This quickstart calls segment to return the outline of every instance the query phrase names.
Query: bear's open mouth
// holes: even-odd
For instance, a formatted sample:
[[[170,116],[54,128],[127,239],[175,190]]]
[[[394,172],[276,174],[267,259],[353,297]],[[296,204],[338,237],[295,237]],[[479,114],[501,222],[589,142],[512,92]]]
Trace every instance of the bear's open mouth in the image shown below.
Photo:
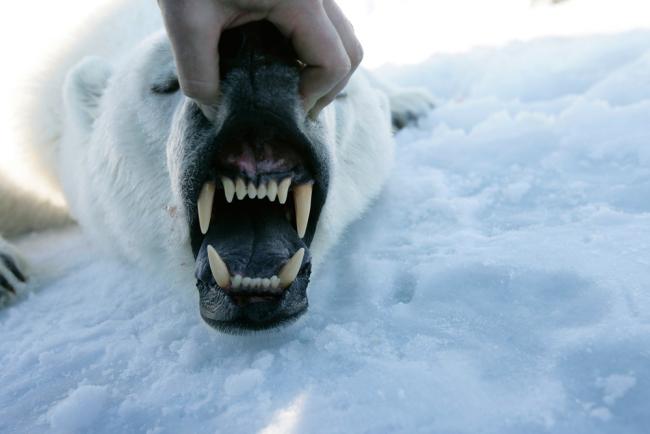
[[[254,146],[248,143],[224,146],[217,155],[214,174],[203,184],[197,203],[197,211],[199,227],[204,239],[201,250],[206,250],[210,271],[215,283],[229,295],[238,305],[275,300],[292,285],[304,265],[309,265],[309,257],[305,255],[306,247],[302,241],[306,233],[310,215],[314,181],[305,168],[300,157],[293,149],[281,143],[265,143]]]
[[[210,324],[223,330],[269,328],[298,316],[307,308],[306,290],[311,272],[311,257],[309,249],[324,202],[327,189],[327,177],[321,169],[324,165],[316,149],[306,137],[288,123],[283,126],[276,118],[241,123],[236,117],[229,120],[218,135],[207,162],[203,158],[192,183],[193,196],[190,221],[192,245],[196,259],[196,276],[201,299],[201,315]]]

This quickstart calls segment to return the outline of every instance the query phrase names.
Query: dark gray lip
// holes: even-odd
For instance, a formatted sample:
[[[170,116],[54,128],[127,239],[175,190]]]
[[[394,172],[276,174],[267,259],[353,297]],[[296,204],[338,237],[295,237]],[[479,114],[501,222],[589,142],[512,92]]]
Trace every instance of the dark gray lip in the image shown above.
[[[278,318],[277,320],[264,323],[256,323],[245,320],[223,321],[214,320],[207,318],[201,312],[201,316],[205,323],[216,330],[223,333],[233,335],[241,335],[250,334],[257,332],[285,327],[295,322],[307,312],[308,309],[306,305],[303,309],[292,315],[286,317]]]
[[[202,319],[209,325],[219,331],[231,334],[241,334],[280,327],[294,322],[308,310],[308,300],[306,292],[311,272],[311,267],[304,268],[292,286],[288,288],[278,301],[259,303],[245,307],[241,307],[236,305],[225,290],[197,281],[200,296],[199,306]]]

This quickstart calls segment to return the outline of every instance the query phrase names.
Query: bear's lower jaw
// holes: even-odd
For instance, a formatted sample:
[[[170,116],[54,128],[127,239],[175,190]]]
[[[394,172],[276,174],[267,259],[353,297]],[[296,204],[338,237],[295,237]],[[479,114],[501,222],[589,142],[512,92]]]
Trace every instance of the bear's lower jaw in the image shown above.
[[[216,320],[211,318],[212,316],[210,312],[201,311],[201,316],[204,322],[216,330],[223,333],[234,335],[240,335],[287,326],[298,320],[307,310],[307,306],[290,315],[269,315],[268,312],[274,309],[264,304],[260,304],[249,307],[246,313],[238,316],[230,320]]]
[[[308,267],[300,273],[291,286],[278,295],[272,296],[258,296],[252,295],[243,302],[237,300],[237,296],[217,286],[206,284],[200,280],[196,283],[200,296],[200,311],[202,319],[210,326],[222,332],[232,334],[244,334],[250,332],[280,327],[292,323],[308,310],[308,299],[306,293],[311,269]]]
[[[280,306],[290,288],[299,288],[304,277],[309,277],[311,258],[307,245],[297,235],[291,221],[287,219],[285,209],[272,203],[249,200],[228,204],[224,201],[215,204],[214,222],[203,236],[201,245],[196,254],[196,276],[205,306],[216,306],[216,299],[220,305],[229,304],[231,310],[212,309],[210,319],[223,319],[222,315],[229,319],[235,307],[252,321],[267,322],[259,312],[264,311],[272,312],[277,304],[279,315],[288,308]]]

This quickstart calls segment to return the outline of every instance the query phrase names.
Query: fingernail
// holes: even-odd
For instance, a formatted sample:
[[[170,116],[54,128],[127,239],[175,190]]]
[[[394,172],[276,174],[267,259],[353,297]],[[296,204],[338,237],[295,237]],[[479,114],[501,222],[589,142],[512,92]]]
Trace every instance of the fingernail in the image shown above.
[[[197,102],[198,105],[203,114],[210,122],[214,123],[217,117],[217,111],[215,107],[210,105],[207,105]]]
[[[309,112],[308,116],[312,121],[316,121],[322,110],[322,108],[319,108],[315,107]]]

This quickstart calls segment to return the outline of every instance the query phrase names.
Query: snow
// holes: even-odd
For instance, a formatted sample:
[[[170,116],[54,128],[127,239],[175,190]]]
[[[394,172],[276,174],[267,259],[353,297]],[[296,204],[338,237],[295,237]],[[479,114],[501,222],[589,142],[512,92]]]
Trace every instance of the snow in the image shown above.
[[[552,38],[457,54],[439,55],[418,66],[383,69],[383,73],[398,82],[430,89],[439,105],[423,122],[398,134],[398,161],[388,188],[367,215],[349,230],[310,287],[310,312],[295,324],[281,330],[238,337],[219,334],[199,321],[197,295],[191,288],[172,288],[115,260],[100,258],[77,229],[27,237],[19,245],[38,269],[36,289],[0,314],[0,432],[269,432],[614,433],[645,433],[650,425],[650,291],[650,31],[567,39]]]
[[[60,402],[55,404],[48,412],[47,417],[49,424],[55,431],[66,432],[73,432],[88,428],[95,422],[100,415],[107,400],[107,387],[103,386],[81,385]]]

